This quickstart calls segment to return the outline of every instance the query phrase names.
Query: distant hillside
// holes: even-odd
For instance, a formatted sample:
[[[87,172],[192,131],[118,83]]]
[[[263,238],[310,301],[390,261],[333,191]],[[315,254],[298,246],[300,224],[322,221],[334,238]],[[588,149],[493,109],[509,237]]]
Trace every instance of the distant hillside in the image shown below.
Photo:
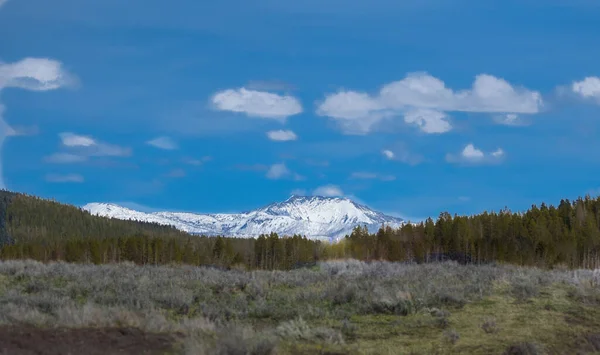
[[[359,204],[347,198],[315,196],[292,196],[286,200],[247,212],[234,214],[204,214],[165,212],[145,213],[125,208],[114,204],[98,203],[91,203],[83,207],[93,214],[127,220],[134,220],[152,222],[174,226],[180,230],[195,234],[210,235],[224,235],[230,237],[257,237],[262,234],[277,233],[284,236],[299,235],[304,235],[311,239],[320,240],[339,240],[350,234],[356,226],[367,226],[368,230],[373,233],[377,232],[382,225],[398,228],[406,223],[402,219],[386,215]]]
[[[110,218],[93,215],[80,208],[37,197],[0,190],[0,260],[21,259],[30,259],[42,261],[62,260],[70,262],[102,264],[116,262],[129,261],[139,264],[151,264],[158,265],[174,263],[228,267],[234,265],[243,265],[248,268],[275,269],[286,269],[298,264],[314,263],[318,257],[321,247],[320,243],[306,239],[298,235],[284,239],[275,234],[260,236],[256,239],[213,237],[188,234],[171,226],[156,223]]]
[[[27,195],[0,190],[0,244],[10,244],[14,242],[24,242],[42,239],[48,241],[72,238],[111,238],[141,234],[150,237],[161,237],[188,236],[188,234],[172,227],[153,223],[134,221],[127,221],[94,216],[88,212],[77,207]]]
[[[15,196],[15,194],[4,190],[0,190],[0,246],[7,244],[12,244],[13,240],[9,235],[7,229],[7,210],[12,201]]]
[[[20,194],[2,193],[0,197],[0,237],[4,244],[0,248],[0,259],[64,260],[69,262],[100,263],[131,261],[140,264],[158,264],[181,263],[196,265],[239,266],[261,269],[284,269],[321,260],[351,258],[368,261],[378,260],[401,261],[429,261],[437,255],[462,255],[465,260],[477,263],[497,262],[548,267],[559,265],[575,268],[600,268],[600,199],[588,196],[571,201],[562,199],[557,207],[543,203],[524,212],[512,212],[506,209],[498,212],[486,212],[470,216],[457,216],[443,211],[436,220],[430,218],[418,224],[403,223],[399,228],[385,227],[373,234],[368,225],[354,228],[348,237],[337,243],[323,243],[297,235],[282,238],[276,233],[266,232],[255,238],[242,238],[223,233],[226,238],[191,235],[172,227],[159,224],[99,217],[75,207]],[[269,221],[284,221],[305,215],[312,221],[319,218],[343,221],[361,217],[368,213],[348,201],[293,198],[283,203],[271,205],[256,212],[256,216],[273,216]],[[252,214],[251,222],[258,226],[268,226],[270,222],[263,224]],[[313,205],[324,207],[316,214]]]

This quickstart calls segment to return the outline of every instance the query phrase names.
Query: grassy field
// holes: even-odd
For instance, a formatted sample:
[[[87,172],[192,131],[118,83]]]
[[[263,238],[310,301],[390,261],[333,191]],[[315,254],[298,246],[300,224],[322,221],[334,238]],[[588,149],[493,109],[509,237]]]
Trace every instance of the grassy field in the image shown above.
[[[453,263],[413,265],[382,262],[366,263],[351,260],[321,263],[316,267],[285,272],[255,271],[229,271],[181,266],[167,267],[137,266],[130,264],[106,265],[45,264],[28,261],[0,262],[0,353],[12,354],[31,353],[32,342],[48,353],[125,354],[600,354],[600,272],[587,270],[569,271],[554,271],[506,266],[463,266]]]

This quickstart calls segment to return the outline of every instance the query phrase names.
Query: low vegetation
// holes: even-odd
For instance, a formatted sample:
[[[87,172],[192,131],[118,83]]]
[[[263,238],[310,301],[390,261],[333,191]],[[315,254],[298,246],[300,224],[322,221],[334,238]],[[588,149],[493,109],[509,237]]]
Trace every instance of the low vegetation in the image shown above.
[[[500,265],[459,265],[453,262],[434,264],[410,264],[348,260],[321,262],[314,267],[288,271],[246,271],[187,266],[138,266],[131,263],[104,265],[12,261],[0,262],[0,342],[3,329],[29,328],[80,331],[95,329],[128,329],[146,334],[156,334],[170,339],[168,354],[577,354],[600,352],[600,272],[588,270],[563,271]]]
[[[514,354],[600,354],[600,199],[582,198],[572,202],[564,199],[557,208],[543,204],[520,214],[504,210],[472,216],[453,216],[444,212],[436,219],[396,229],[384,227],[374,234],[359,226],[340,243],[328,244],[297,236],[264,235],[254,239],[193,236],[167,226],[97,217],[75,207],[20,194],[0,190],[0,350],[14,355],[35,353],[46,354],[82,353],[91,354]],[[454,262],[427,263],[449,257],[467,265]]]

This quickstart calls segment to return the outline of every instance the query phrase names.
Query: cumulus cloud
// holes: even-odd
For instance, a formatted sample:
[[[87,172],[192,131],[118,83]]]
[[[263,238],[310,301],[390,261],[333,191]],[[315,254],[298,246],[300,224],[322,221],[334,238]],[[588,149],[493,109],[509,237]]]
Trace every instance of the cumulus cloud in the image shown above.
[[[348,134],[354,134],[358,135],[370,132],[374,126],[384,119],[395,115],[395,113],[387,108],[376,99],[372,98],[367,93],[360,93],[351,91],[347,91],[327,96],[325,100],[317,107],[317,114],[320,116],[325,116],[333,118],[343,131]]]
[[[421,131],[432,134],[449,132],[452,128],[451,124],[447,120],[447,116],[445,113],[429,109],[417,109],[406,112],[404,118],[405,122],[409,124],[413,124],[419,127]]]
[[[274,164],[269,167],[265,176],[269,179],[278,180],[276,179],[292,178],[297,181],[303,180],[305,178],[300,175],[289,170],[284,163],[277,163],[279,164]]]
[[[498,158],[503,156],[504,155],[504,151],[500,148],[497,149],[497,150],[491,153],[492,156]]]
[[[43,91],[52,90],[75,82],[75,78],[66,72],[62,67],[60,62],[44,58],[26,58],[22,60],[14,63],[8,63],[0,62],[0,91],[6,88],[18,88],[36,91]],[[17,131],[12,128],[5,122],[3,117],[4,111],[4,106],[0,103],[0,157],[2,154],[2,147],[5,139],[10,136],[23,135],[22,132]],[[0,160],[0,189],[5,189],[6,186],[3,180],[2,163]],[[0,0],[0,7],[7,1]]]
[[[472,143],[468,143],[459,154],[447,154],[446,157],[447,162],[452,163],[467,163],[471,164],[484,163],[492,163],[499,162],[504,155],[505,155],[504,151],[500,148],[492,152],[487,153],[476,147]]]
[[[87,161],[88,159],[86,156],[69,153],[55,153],[51,155],[44,158],[47,163],[62,164],[78,163]]]
[[[38,126],[37,125],[34,125],[30,126],[13,126],[12,128],[14,133],[13,136],[34,136],[39,134],[40,130]]]
[[[70,85],[75,83],[75,78],[64,70],[61,62],[45,58],[26,58],[22,60],[14,63],[6,63],[0,62],[0,88],[7,88],[11,87],[37,91],[44,91],[57,89],[61,87]]]
[[[387,149],[382,151],[382,154],[386,159],[400,162],[411,165],[417,165],[423,161],[423,157],[421,155],[410,152],[407,148],[404,143],[400,142],[401,143],[397,143],[393,149]]]
[[[526,119],[519,115],[515,114],[500,114],[502,115],[497,115],[493,116],[493,119],[495,123],[508,126],[524,126],[529,124],[529,123]]]
[[[83,183],[84,179],[82,175],[76,174],[68,174],[64,175],[56,174],[49,174],[47,175],[46,176],[46,181],[54,183]]]
[[[600,104],[600,77],[585,77],[582,81],[574,82],[571,87],[571,90],[576,94],[584,98],[589,99],[595,99]]]
[[[0,103],[0,156],[2,153],[1,149],[5,139],[11,136],[15,135],[15,132],[8,124],[7,125],[3,119],[4,106]],[[7,189],[3,179],[2,165],[0,161],[0,189]]]
[[[475,148],[473,144],[468,144],[463,150],[461,154],[461,156],[467,159],[474,160],[481,159],[484,157],[484,153],[480,150],[476,148]]]
[[[284,177],[288,176],[292,173],[291,172],[283,163],[278,163],[280,164],[273,164],[268,170],[266,174],[266,177],[270,179],[280,179]]]
[[[86,156],[107,156],[122,157],[131,155],[131,149],[107,143],[101,142],[91,137],[68,132],[64,132],[59,135],[64,147],[71,149],[79,153],[79,155]]]
[[[297,139],[297,136],[293,131],[289,130],[275,130],[267,132],[267,135],[270,140],[277,141],[292,141]]]
[[[209,161],[212,160],[212,157],[208,156],[201,157],[203,158],[198,159],[187,157],[182,159],[182,162],[185,164],[195,166],[200,166]]]
[[[395,153],[390,150],[382,150],[382,154],[388,159],[391,160],[395,158]]]
[[[355,172],[350,175],[351,180],[352,179],[363,179],[370,180],[377,179],[383,181],[392,181],[396,179],[396,177],[392,175],[383,175],[375,173],[369,172]]]
[[[321,186],[313,190],[312,194],[316,196],[333,197],[337,197],[342,196],[344,195],[341,189],[337,185],[333,185],[329,185]]]
[[[64,164],[73,163],[78,163],[86,161],[91,157],[125,157],[131,155],[131,150],[132,149],[102,142],[89,136],[80,135],[69,132],[64,132],[59,134],[63,147],[69,150],[68,152],[58,152],[46,157],[44,160],[48,163]]]
[[[147,144],[160,149],[167,150],[174,150],[178,148],[178,146],[176,142],[172,139],[168,137],[158,137],[154,139],[147,142],[146,141]]]
[[[263,91],[249,90],[245,88],[230,89],[219,92],[214,95],[211,100],[215,108],[222,111],[227,111],[246,114],[247,116],[265,118],[284,120],[290,116],[296,115],[302,112],[302,106],[298,99],[292,96],[275,94]]]
[[[78,135],[68,132],[63,133],[59,134],[63,145],[69,147],[79,147],[77,146],[87,147],[92,146],[97,144],[93,138],[86,136]]]
[[[455,91],[445,86],[444,82],[426,73],[411,73],[401,80],[383,86],[377,94],[373,95],[352,91],[341,91],[327,96],[317,109],[317,115],[333,118],[347,134],[365,134],[370,132],[374,126],[385,118],[404,114],[406,122],[416,124],[426,133],[446,133],[451,127],[444,112],[514,113],[529,114],[539,113],[543,102],[539,92],[513,86],[503,79],[486,74],[477,75],[471,89]]]

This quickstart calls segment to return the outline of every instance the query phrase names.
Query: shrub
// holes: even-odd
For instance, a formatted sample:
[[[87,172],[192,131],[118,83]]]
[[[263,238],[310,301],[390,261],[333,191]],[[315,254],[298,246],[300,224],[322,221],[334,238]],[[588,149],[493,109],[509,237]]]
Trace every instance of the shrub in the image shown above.
[[[524,342],[522,343],[514,344],[509,346],[502,355],[537,355],[541,353],[537,345],[529,342]]]
[[[342,321],[341,332],[345,339],[351,340],[356,338],[357,329],[358,327],[349,320],[347,318]]]
[[[300,341],[304,341],[318,343],[343,344],[344,342],[341,333],[332,329],[321,327],[311,328],[301,317],[295,320],[284,322],[277,327],[275,332],[280,338],[284,339]]]
[[[460,336],[457,331],[452,329],[445,332],[444,331],[444,336],[447,341],[451,344],[453,345],[457,343],[457,342],[460,338]]]
[[[485,319],[481,326],[482,330],[486,333],[489,334],[493,334],[498,332],[498,329],[496,321],[494,318],[487,318],[489,319]]]
[[[513,297],[520,301],[524,301],[539,295],[539,284],[535,282],[537,281],[532,279],[528,279],[524,277],[518,277],[511,282],[511,287],[510,291]]]

